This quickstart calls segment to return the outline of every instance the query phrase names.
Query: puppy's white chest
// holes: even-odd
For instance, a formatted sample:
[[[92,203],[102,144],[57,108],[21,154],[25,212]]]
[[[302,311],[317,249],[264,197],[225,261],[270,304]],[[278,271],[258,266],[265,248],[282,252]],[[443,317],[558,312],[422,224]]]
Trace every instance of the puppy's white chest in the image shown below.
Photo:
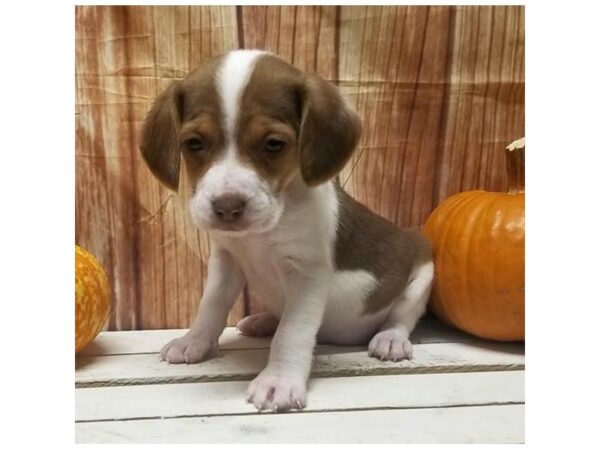
[[[310,241],[304,241],[303,245],[297,248],[293,239],[285,244],[276,239],[256,238],[245,239],[243,243],[228,242],[228,248],[244,274],[253,294],[257,296],[268,311],[280,318],[290,294],[291,296],[290,275],[296,271],[304,273],[312,269],[304,258],[308,252],[312,254]],[[319,340],[326,343],[331,342],[350,344],[362,343],[372,334],[387,314],[387,309],[375,315],[364,315],[365,299],[375,289],[377,282],[371,273],[362,270],[352,271],[340,271],[331,269],[321,280],[326,286],[323,299],[326,305],[319,334]]]
[[[231,241],[224,243],[226,247],[244,274],[251,290],[273,314],[280,316],[286,301],[286,286],[284,273],[285,265],[285,258],[274,244],[266,238],[258,237],[246,238],[242,241]]]

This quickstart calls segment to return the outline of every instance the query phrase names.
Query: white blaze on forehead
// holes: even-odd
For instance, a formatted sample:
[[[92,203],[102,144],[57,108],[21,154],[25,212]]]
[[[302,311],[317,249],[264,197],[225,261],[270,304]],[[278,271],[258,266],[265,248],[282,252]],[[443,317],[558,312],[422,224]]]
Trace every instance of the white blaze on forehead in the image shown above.
[[[221,98],[224,122],[225,133],[229,142],[234,142],[233,137],[237,119],[241,97],[244,90],[253,71],[259,56],[267,53],[259,50],[237,50],[227,54],[224,61],[218,71],[217,76],[217,90]]]
[[[220,98],[223,132],[226,138],[226,144],[218,159],[214,161],[199,180],[189,206],[193,221],[201,228],[215,228],[215,219],[212,201],[226,194],[234,194],[242,196],[246,201],[243,217],[247,224],[246,231],[262,232],[275,226],[283,211],[283,200],[275,197],[271,191],[269,185],[253,168],[241,163],[238,157],[235,134],[240,111],[241,98],[259,58],[267,52],[255,50],[241,50],[227,53],[216,74],[216,88]]]

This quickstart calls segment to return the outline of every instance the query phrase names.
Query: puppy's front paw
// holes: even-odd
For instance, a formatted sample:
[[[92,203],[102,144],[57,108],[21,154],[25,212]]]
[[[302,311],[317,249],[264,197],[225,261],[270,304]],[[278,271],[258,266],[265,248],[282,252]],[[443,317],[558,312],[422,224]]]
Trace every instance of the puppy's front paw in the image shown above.
[[[196,363],[209,358],[217,349],[217,344],[206,337],[196,335],[192,335],[188,333],[182,337],[174,339],[165,345],[161,350],[160,355],[160,359],[169,363],[176,364],[185,363],[187,364]]]
[[[247,401],[254,404],[259,411],[266,410],[272,410],[276,412],[281,412],[293,409],[303,409],[306,405],[306,382],[303,378],[277,371],[271,370],[267,367],[251,382],[247,391]]]
[[[384,360],[398,361],[404,359],[412,359],[413,353],[412,346],[405,334],[397,330],[391,329],[377,333],[371,340],[368,347],[369,355]]]

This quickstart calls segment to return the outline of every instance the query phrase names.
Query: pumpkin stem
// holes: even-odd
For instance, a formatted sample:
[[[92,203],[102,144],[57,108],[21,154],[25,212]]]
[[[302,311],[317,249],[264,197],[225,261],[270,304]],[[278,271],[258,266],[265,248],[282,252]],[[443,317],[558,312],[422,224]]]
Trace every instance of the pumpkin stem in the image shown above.
[[[508,178],[508,194],[525,193],[525,139],[524,137],[513,142],[506,147],[506,162]]]

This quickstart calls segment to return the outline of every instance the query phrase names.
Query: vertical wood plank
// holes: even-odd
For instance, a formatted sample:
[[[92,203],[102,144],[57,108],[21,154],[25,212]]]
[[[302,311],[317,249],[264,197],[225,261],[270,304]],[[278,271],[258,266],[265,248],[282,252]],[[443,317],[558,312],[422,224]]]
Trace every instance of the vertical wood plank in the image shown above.
[[[242,6],[241,11],[243,40],[245,48],[258,48],[272,52],[304,71],[316,72],[326,79],[335,82],[337,59],[335,48],[336,24],[336,6]]]
[[[445,82],[448,60],[448,37],[451,20],[451,7],[393,6],[370,7],[362,6],[342,7],[340,39],[340,85],[354,102],[363,118],[364,133],[358,150],[341,175],[342,183],[354,197],[401,227],[418,226],[424,221],[432,206],[436,152],[443,107]]]
[[[177,218],[179,214],[179,196],[160,185],[152,176],[143,163],[138,153],[138,165],[140,185],[139,198],[143,207],[140,219],[140,317],[142,329],[151,329],[160,324],[170,327],[175,326],[179,321],[177,316],[180,309],[187,313],[188,299],[185,294],[193,295],[188,287],[189,279],[179,283],[180,273],[184,275],[187,268],[201,269],[201,259],[192,257],[194,248],[178,248]],[[130,9],[128,16],[132,19],[137,18],[139,22],[136,34],[148,36],[147,50],[142,53],[143,63],[149,70],[144,85],[144,94],[134,126],[139,130],[146,113],[150,108],[153,100],[173,81],[183,77],[189,69],[188,61],[186,57],[186,41],[177,39],[177,30],[188,31],[188,10],[165,7],[152,8],[140,7],[136,10]],[[175,43],[183,44],[183,50]]]
[[[132,131],[128,126],[130,110],[126,97],[127,85],[119,70],[118,62],[126,57],[124,49],[120,44],[120,35],[118,30],[122,23],[109,10],[78,8],[76,17],[81,25],[76,48],[79,63],[77,67],[77,126],[76,153],[77,187],[76,208],[78,217],[86,217],[85,224],[80,220],[76,240],[97,255],[108,271],[113,291],[114,306],[109,323],[109,328],[128,329],[137,327],[137,250],[135,230],[136,206],[129,203],[135,184],[130,181],[132,170]]]
[[[474,189],[505,191],[508,185],[505,172],[504,147],[524,134],[524,6],[487,6],[469,7],[461,6],[456,9],[450,79],[447,115],[442,126],[439,152],[438,177],[435,190],[434,205],[457,192]]]

